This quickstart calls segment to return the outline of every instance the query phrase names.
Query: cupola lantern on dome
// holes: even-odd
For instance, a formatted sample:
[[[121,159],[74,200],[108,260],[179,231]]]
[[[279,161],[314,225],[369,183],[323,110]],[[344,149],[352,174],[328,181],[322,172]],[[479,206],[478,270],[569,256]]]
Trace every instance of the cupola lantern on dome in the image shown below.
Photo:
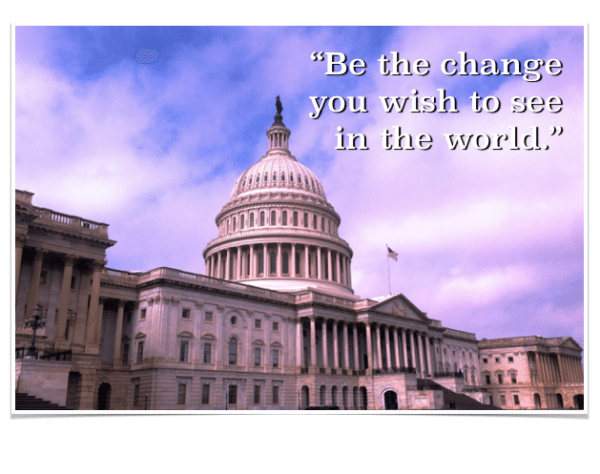
[[[266,154],[242,174],[235,184],[229,200],[215,218],[219,235],[209,243],[203,253],[207,275],[216,278],[238,281],[261,287],[283,291],[297,291],[309,288],[347,296],[353,294],[351,283],[351,265],[352,251],[348,243],[337,235],[341,219],[327,200],[322,185],[314,173],[296,159],[289,150],[290,131],[283,122],[281,101],[278,95],[276,101],[277,111],[274,122],[267,131],[269,145]]]

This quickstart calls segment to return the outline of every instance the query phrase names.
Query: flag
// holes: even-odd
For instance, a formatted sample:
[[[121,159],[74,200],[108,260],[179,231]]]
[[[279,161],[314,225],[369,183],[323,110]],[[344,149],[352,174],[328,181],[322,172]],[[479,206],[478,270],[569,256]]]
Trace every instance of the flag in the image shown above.
[[[398,259],[398,253],[392,250],[391,248],[387,247],[388,253],[388,258],[391,258],[394,259],[397,263]]]

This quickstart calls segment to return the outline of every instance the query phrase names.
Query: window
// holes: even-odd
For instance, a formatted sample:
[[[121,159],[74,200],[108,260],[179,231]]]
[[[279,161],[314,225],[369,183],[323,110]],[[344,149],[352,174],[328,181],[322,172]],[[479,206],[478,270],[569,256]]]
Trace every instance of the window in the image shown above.
[[[271,251],[273,252],[270,252],[270,274],[276,274],[277,258],[277,256],[275,251]]]
[[[282,224],[283,226],[287,226],[287,211],[283,211],[282,216]]]
[[[133,396],[133,406],[136,407],[139,405],[140,383],[134,385]]]
[[[142,341],[138,343],[137,359],[137,363],[141,363],[143,359],[144,346],[144,342]]]
[[[305,228],[308,228],[308,213],[304,213],[303,220],[303,224]]]
[[[484,358],[482,359],[483,363],[487,363],[488,361],[488,359],[486,358]]]
[[[186,308],[185,307],[182,311],[182,318],[185,319],[190,319],[191,317],[191,310]]]
[[[122,358],[122,364],[126,364],[128,363],[129,355],[129,345],[130,344],[126,343],[124,345],[123,343]]]
[[[295,211],[293,214],[293,226],[298,226],[298,212]]]
[[[514,405],[519,406],[520,404],[519,395],[517,394],[515,394],[513,395]]]
[[[274,331],[278,331],[279,329],[279,322],[275,321],[273,321],[272,326],[272,330]]]
[[[273,398],[272,403],[274,405],[278,405],[279,403],[279,386],[275,385],[273,385],[272,390],[273,388],[272,394]]]
[[[185,405],[186,403],[186,388],[187,388],[185,383],[179,383],[178,386],[178,395],[177,404],[180,405]]]
[[[254,325],[255,329],[261,329],[262,325],[262,320],[260,319],[255,319],[255,323]]]
[[[240,220],[240,228],[242,231],[245,227],[245,215],[241,215]]]
[[[146,318],[146,308],[142,308],[140,311],[140,320],[145,320]]]
[[[279,366],[279,352],[277,349],[273,349],[272,352],[272,363],[274,368],[278,368]]]
[[[321,219],[321,231],[324,232],[325,230],[325,220],[323,216]]]
[[[234,337],[232,337],[229,342],[229,365],[236,365],[237,363],[237,339]]]
[[[258,274],[264,274],[264,253],[262,252],[261,251],[258,255]]]
[[[208,384],[203,384],[202,386],[202,390],[201,401],[202,405],[208,405],[210,402],[210,385]]]
[[[501,361],[500,357],[496,357],[495,360],[496,363],[500,363]]]
[[[506,405],[506,396],[502,394],[500,396],[501,405]]]
[[[516,373],[512,373],[511,375],[510,373],[511,379],[511,383],[516,384],[517,382],[517,378]]]
[[[486,384],[491,384],[491,378],[489,374],[486,374],[485,377]]]
[[[188,360],[189,345],[189,341],[181,341],[180,348],[180,362],[187,362]]]
[[[276,213],[273,209],[273,211],[271,211],[270,225],[273,226],[277,225],[276,224]]]
[[[265,224],[265,214],[263,210],[260,214],[260,226],[264,226]]]
[[[213,313],[207,311],[205,314],[205,321],[208,322],[212,322],[213,320]]]
[[[250,213],[249,222],[249,227],[254,227],[254,213]]]
[[[237,221],[236,217],[233,217],[233,229],[234,233],[236,231],[236,227]]]
[[[289,262],[288,253],[287,251],[283,251],[282,254],[282,263],[281,261],[282,273],[284,274],[288,274],[289,272]]]
[[[237,405],[237,385],[229,385],[228,400],[229,405]]]
[[[497,374],[498,382],[500,384],[504,383],[503,382],[503,378],[502,374]]]
[[[514,358],[511,356],[508,357],[508,362],[510,363],[514,362]]]
[[[71,327],[73,323],[70,319],[66,321],[66,324],[64,338],[67,342],[69,340],[70,332]]]
[[[212,345],[211,343],[204,343],[203,356],[203,362],[206,363],[211,363],[211,359]]]
[[[254,365],[256,366],[260,366],[261,364],[261,349],[257,347],[257,348],[254,349]]]
[[[254,404],[256,405],[260,405],[260,394],[261,388],[259,385],[255,385],[254,388]]]
[[[313,217],[313,229],[317,229],[317,217],[315,214]]]

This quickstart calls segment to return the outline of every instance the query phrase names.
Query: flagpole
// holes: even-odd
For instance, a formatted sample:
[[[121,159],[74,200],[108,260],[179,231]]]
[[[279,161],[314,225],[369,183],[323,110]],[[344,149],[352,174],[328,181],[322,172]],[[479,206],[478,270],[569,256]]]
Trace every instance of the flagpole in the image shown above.
[[[391,289],[391,283],[390,272],[389,261],[389,257],[390,256],[386,255],[387,264],[388,276],[388,284],[389,292],[390,296],[392,294]],[[388,247],[386,243],[386,251],[388,251]]]

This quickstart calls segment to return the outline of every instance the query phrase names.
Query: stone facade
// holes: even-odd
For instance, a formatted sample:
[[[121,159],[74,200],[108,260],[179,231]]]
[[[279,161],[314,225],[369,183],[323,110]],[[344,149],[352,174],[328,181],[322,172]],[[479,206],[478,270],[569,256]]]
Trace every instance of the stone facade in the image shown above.
[[[46,326],[37,333],[38,348],[49,355],[68,350],[71,359],[53,362],[56,383],[52,393],[58,393],[68,407],[77,409],[154,410],[296,409],[334,405],[344,409],[440,409],[444,403],[441,388],[463,393],[481,402],[499,404],[503,389],[494,385],[481,387],[487,375],[512,369],[482,364],[483,354],[514,354],[519,374],[526,375],[527,356],[539,350],[526,345],[517,350],[477,339],[474,334],[444,327],[440,321],[430,318],[402,294],[379,298],[359,298],[352,290],[350,245],[337,234],[341,219],[329,203],[319,180],[288,151],[290,132],[278,117],[267,133],[269,145],[266,155],[241,176],[217,219],[218,235],[204,250],[206,275],[162,267],[145,272],[125,272],[105,267],[106,249],[116,243],[108,238],[108,225],[34,206],[31,192],[16,191],[15,338],[17,348],[29,346],[31,331],[24,323],[37,309],[46,318]],[[563,394],[563,407],[573,406],[566,400],[582,393],[581,348],[570,338],[540,354],[561,353],[557,363],[580,375]],[[45,369],[45,361],[18,361],[17,388],[44,399],[45,385],[33,383]],[[541,408],[553,407],[549,402],[564,374],[557,377],[543,364],[543,383],[554,381],[540,392]],[[523,390],[519,393],[520,407],[535,408]],[[26,367],[35,375],[23,374]]]

